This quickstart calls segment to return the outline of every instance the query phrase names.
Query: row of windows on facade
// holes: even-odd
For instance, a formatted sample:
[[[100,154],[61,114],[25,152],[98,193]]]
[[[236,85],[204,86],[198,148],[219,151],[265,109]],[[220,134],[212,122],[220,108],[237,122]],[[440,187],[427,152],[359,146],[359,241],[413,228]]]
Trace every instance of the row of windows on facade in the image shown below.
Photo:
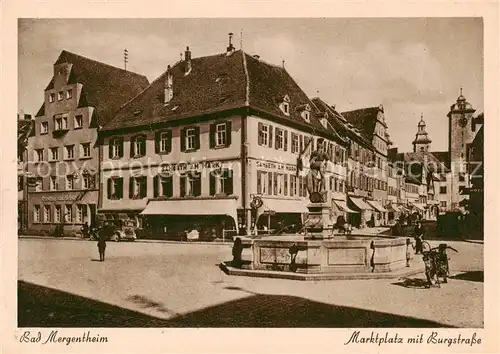
[[[91,158],[91,143],[84,143],[79,145],[79,159]],[[63,147],[64,156],[63,159],[66,160],[71,160],[75,159],[75,145],[67,145]],[[60,156],[59,152],[61,147],[52,147],[48,149],[49,154],[48,161],[60,161]],[[40,162],[45,161],[44,152],[45,149],[41,148],[42,149],[35,149],[34,158],[34,162]]]
[[[54,118],[54,131],[69,130],[68,121],[68,115],[55,115]],[[73,129],[79,129],[83,128],[83,115],[75,115],[74,120]],[[49,121],[41,121],[40,124],[40,134],[49,134]]]
[[[65,99],[71,99],[73,96],[73,90],[71,89],[69,89],[65,91],[59,91],[57,94],[57,100],[60,101],[64,100]],[[51,103],[55,102],[56,98],[56,93],[50,93],[48,97],[49,99],[49,103]]]
[[[411,193],[418,194],[419,192],[419,187],[416,185],[406,183],[405,186],[405,188],[406,192]]]
[[[233,195],[233,171],[226,169],[222,169],[219,174],[209,174],[209,195],[213,196],[222,195]],[[201,173],[191,173],[179,177],[179,193],[180,197],[197,196],[201,196],[202,192]],[[174,185],[173,176],[164,176],[158,175],[153,178],[153,197],[173,197]],[[129,199],[141,199],[147,197],[148,183],[147,176],[129,177]],[[124,198],[124,190],[123,177],[112,177],[107,180],[107,198],[111,200],[118,200]]]
[[[65,177],[65,190],[78,190],[76,181],[81,179],[76,179],[73,175],[69,175]],[[50,176],[49,181],[48,190],[51,191],[64,190],[60,186],[59,182],[59,178],[55,176]],[[91,177],[87,175],[83,175],[80,184],[80,189],[87,189],[91,188]],[[37,192],[41,192],[47,189],[44,187],[43,178],[39,177],[36,179],[35,190]]]
[[[258,145],[273,148],[273,147],[277,150],[288,151],[289,134],[288,130],[272,126],[272,125],[262,123],[258,123]],[[309,146],[313,149],[313,137],[290,132],[290,139],[291,143],[290,150],[292,154],[301,154]],[[332,162],[339,163],[343,163],[345,160],[345,150],[342,148],[324,139],[322,149],[329,155]]]
[[[293,174],[287,174],[276,172],[261,171],[257,170],[257,194],[261,195],[290,196],[307,197],[307,187],[306,178],[302,176],[297,176]],[[337,192],[344,192],[344,181],[336,177],[330,176],[328,185],[326,186],[329,190]]]
[[[52,205],[34,205],[33,214],[33,223],[59,223],[63,222],[68,223],[82,223],[86,221],[87,215],[87,204],[77,204],[73,210],[73,204],[56,204]]]
[[[388,190],[388,195],[393,196],[398,196],[398,189],[390,186],[388,186],[387,192]]]
[[[375,166],[379,169],[383,169],[385,168],[384,164],[384,160],[375,153],[369,149],[364,147],[356,142],[351,140],[349,147],[349,157],[354,160],[358,161],[362,164],[366,164],[370,163],[371,164],[375,163]]]
[[[229,147],[231,142],[231,121],[226,122],[210,124],[209,149]],[[200,131],[199,127],[186,127],[181,129],[180,140],[180,150],[183,152],[189,152],[201,149],[200,136]],[[155,131],[155,153],[160,154],[169,154],[172,150],[172,130]],[[138,135],[131,138],[130,145],[130,157],[141,157],[146,155],[146,145],[147,137],[144,135]],[[109,148],[109,158],[122,158],[124,155],[124,137],[115,137],[110,139]]]
[[[350,187],[356,188],[367,191],[373,191],[374,189],[383,190],[387,190],[387,182],[376,179],[363,174],[359,175],[358,176],[355,172],[351,172],[349,182],[348,182]]]

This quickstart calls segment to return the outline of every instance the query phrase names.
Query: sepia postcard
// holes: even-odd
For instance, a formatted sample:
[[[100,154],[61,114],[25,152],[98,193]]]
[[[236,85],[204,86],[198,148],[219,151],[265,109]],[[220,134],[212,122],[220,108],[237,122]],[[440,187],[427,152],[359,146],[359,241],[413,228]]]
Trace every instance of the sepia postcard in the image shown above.
[[[404,2],[242,3],[70,3],[56,2],[2,3],[2,160],[1,219],[3,282],[2,350],[6,353],[55,352],[403,352],[498,352],[499,299],[498,284],[498,139],[498,4],[493,2],[417,3]]]

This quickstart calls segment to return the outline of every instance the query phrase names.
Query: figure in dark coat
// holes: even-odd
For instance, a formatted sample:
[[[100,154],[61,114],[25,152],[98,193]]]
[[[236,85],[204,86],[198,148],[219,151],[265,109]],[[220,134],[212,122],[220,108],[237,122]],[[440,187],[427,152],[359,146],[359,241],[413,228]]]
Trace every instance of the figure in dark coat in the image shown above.
[[[111,226],[109,225],[104,225],[101,231],[99,232],[98,237],[98,249],[101,263],[102,262],[106,259],[105,258],[106,240],[108,237],[111,231]]]
[[[425,231],[425,230],[420,221],[417,221],[417,225],[415,228],[415,246],[416,254],[424,252],[423,251],[423,239]]]

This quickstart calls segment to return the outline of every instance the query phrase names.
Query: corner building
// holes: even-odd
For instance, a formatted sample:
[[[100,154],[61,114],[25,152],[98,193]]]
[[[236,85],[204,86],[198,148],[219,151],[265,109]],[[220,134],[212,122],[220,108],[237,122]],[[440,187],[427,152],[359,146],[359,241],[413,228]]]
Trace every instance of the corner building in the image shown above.
[[[225,53],[193,59],[188,47],[183,60],[170,67],[146,89],[124,106],[100,133],[103,155],[101,174],[101,198],[100,211],[105,219],[133,219],[143,237],[175,238],[192,229],[198,229],[201,238],[211,239],[231,236],[237,233],[251,233],[260,227],[275,230],[299,228],[307,208],[308,201],[304,178],[308,171],[308,154],[320,144],[330,153],[327,170],[328,189],[343,195],[345,183],[345,168],[342,163],[345,158],[346,143],[321,114],[284,68],[266,63],[259,58],[237,50],[230,43]],[[303,161],[302,169],[298,161]]]
[[[44,101],[34,120],[34,128],[28,140],[28,170],[31,180],[28,184],[28,209],[29,217],[28,228],[30,233],[41,234],[54,234],[57,225],[62,225],[65,234],[77,234],[84,223],[95,224],[98,200],[99,170],[99,149],[97,145],[97,130],[115,114],[119,107],[128,101],[148,85],[146,77],[127,71],[63,50],[53,66],[54,74],[44,92]]]

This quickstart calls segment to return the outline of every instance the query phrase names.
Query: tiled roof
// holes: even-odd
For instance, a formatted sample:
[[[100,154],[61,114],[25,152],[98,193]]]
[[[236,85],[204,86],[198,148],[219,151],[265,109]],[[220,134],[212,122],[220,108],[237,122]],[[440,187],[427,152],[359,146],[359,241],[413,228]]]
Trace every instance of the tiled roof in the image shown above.
[[[94,113],[100,125],[106,124],[114,115],[121,106],[148,86],[149,82],[145,76],[132,72],[128,71],[63,50],[54,65],[67,62],[72,64],[69,80],[69,84],[80,83],[83,85],[83,90],[80,98],[79,107],[86,106],[94,107]],[[53,88],[54,77],[53,78],[45,90]],[[38,116],[45,111],[43,104],[36,116]]]
[[[427,162],[427,170],[431,172],[436,172],[440,173],[444,172],[448,172],[448,168],[445,163],[436,157],[434,153],[428,152],[412,152],[408,153],[397,154],[399,159],[401,154],[405,163],[412,161],[416,161],[422,163]]]
[[[45,114],[45,103],[42,103],[41,107],[40,108],[36,114],[35,117],[37,117],[44,116]]]
[[[111,130],[129,127],[133,127],[180,119],[206,113],[220,111],[244,106],[246,99],[246,84],[245,71],[241,52],[236,52],[231,55],[224,54],[190,59],[192,68],[188,75],[184,75],[184,62],[177,62],[171,69],[173,77],[173,96],[168,105],[164,105],[164,90],[167,71],[155,80],[143,91],[123,106],[111,121],[102,130]]]
[[[433,155],[433,156],[448,168],[449,168],[450,154],[448,151],[434,151],[429,153]]]
[[[322,113],[326,112],[328,114],[328,118],[330,122],[334,127],[342,136],[346,136],[354,140],[363,142],[367,146],[372,147],[371,137],[369,140],[361,134],[357,134],[352,127],[347,126],[347,120],[338,112],[331,106],[321,99],[317,97],[312,99],[312,101],[318,110]]]
[[[248,107],[266,113],[283,120],[291,121],[299,125],[306,126],[314,130],[339,137],[331,127],[324,128],[317,116],[318,112],[315,106],[284,68],[269,64],[238,49],[230,55],[221,54],[191,59],[191,71],[185,76],[184,71],[185,61],[178,61],[171,69],[173,80],[173,97],[166,106],[164,102],[164,90],[167,73],[166,71],[148,87],[122,107],[115,116],[102,130],[109,131],[131,127],[136,127],[177,120],[225,111],[231,109]],[[310,122],[306,122],[297,107],[311,106]],[[289,96],[289,115],[285,115],[279,107],[285,96]]]
[[[26,146],[28,138],[31,134],[34,127],[34,122],[35,121],[26,119],[26,120],[22,119],[18,119],[17,124],[17,136],[18,146]]]
[[[381,109],[378,107],[371,107],[345,112],[343,112],[342,115],[348,122],[352,124],[359,129],[366,139],[372,141],[375,130],[375,126],[377,119],[378,113]]]

